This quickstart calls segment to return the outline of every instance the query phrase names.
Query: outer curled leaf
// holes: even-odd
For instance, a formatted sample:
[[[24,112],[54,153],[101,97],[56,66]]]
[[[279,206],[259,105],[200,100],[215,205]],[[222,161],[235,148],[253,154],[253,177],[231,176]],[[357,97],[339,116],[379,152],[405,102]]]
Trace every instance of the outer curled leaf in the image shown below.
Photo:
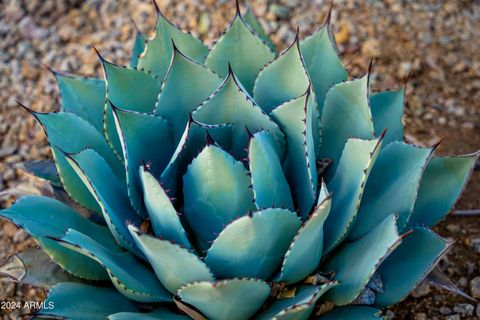
[[[149,261],[161,283],[172,293],[176,293],[179,288],[187,284],[199,281],[214,281],[214,277],[204,262],[199,259],[195,254],[171,242],[153,237],[147,234],[140,233],[138,229],[131,227],[130,231],[136,242]]]
[[[421,177],[424,169],[432,153],[432,148],[421,148],[401,142],[393,142],[383,149],[380,153],[377,160],[374,165],[370,176],[366,184],[364,196],[358,212],[358,217],[349,236],[352,239],[356,239],[371,230],[388,215],[394,212],[399,214],[399,219],[398,223],[400,231],[405,226],[413,209]]]
[[[227,226],[215,240],[207,253],[205,260],[207,264],[216,276],[220,278],[243,277],[252,277],[266,279],[273,274],[280,265],[287,250],[300,225],[300,220],[295,213],[285,209],[266,209],[238,219]]]
[[[83,217],[66,205],[54,199],[40,196],[28,196],[22,198],[10,207],[4,210],[0,211],[0,215],[20,226],[39,242],[43,249],[52,257],[53,261],[69,272],[77,276],[82,278],[95,280],[106,279],[107,275],[98,263],[67,249],[44,237],[61,237],[68,228],[74,228],[88,235],[103,245],[113,250],[119,250],[107,228],[99,225]]]
[[[330,252],[335,247],[347,236],[356,220],[359,205],[363,195],[364,186],[369,176],[371,168],[375,162],[381,146],[381,138],[378,140],[371,140],[349,139],[345,145],[338,167],[331,181],[328,185],[328,189],[333,195],[331,213],[325,223],[325,238],[324,243],[326,252]]]
[[[57,317],[62,319],[91,320],[103,320],[111,313],[124,311],[129,312],[139,311],[132,302],[111,288],[105,288],[97,286],[67,282],[58,284],[51,289],[47,298],[43,304],[43,307],[35,313],[35,316],[40,318],[47,317]]]
[[[393,141],[403,141],[403,129],[402,118],[404,110],[404,89],[396,91],[386,91],[373,94],[370,98],[371,111],[373,118],[375,133],[378,135],[382,133],[387,128],[384,140],[384,146]]]
[[[238,11],[233,21],[212,49],[205,62],[205,65],[222,76],[226,76],[228,73],[229,63],[237,71],[236,75],[241,83],[243,84],[248,92],[252,92],[255,80],[258,74],[265,64],[271,61],[275,56],[266,43],[253,32],[243,19]]]
[[[213,283],[207,282],[200,282],[191,284],[184,287],[179,290],[178,294],[182,301],[192,305],[202,312],[208,319],[215,320],[224,320],[222,319],[236,320],[247,319],[255,313],[267,299],[270,293],[270,288],[268,284],[263,281],[256,279],[231,279]]]
[[[130,66],[131,68],[135,68],[137,67],[140,54],[142,54],[145,48],[146,36],[141,32],[137,30],[136,32],[133,49],[132,52],[130,62]]]
[[[46,252],[40,249],[32,247],[10,257],[4,264],[0,266],[0,276],[7,277],[15,282],[27,284],[31,286],[47,289],[60,282],[78,282],[83,281],[79,278],[75,278],[72,274],[68,273],[57,264],[53,262]]]
[[[140,226],[141,221],[140,217],[136,214],[130,203],[125,186],[120,183],[114,176],[109,167],[101,157],[91,149],[87,149],[79,153],[67,157],[69,163],[95,198],[100,206],[104,217],[111,232],[119,244],[123,247],[140,256],[138,249],[133,244],[133,240],[127,228],[127,222]]]
[[[215,145],[208,145],[191,163],[184,178],[184,210],[185,216],[191,227],[200,247],[204,249],[208,248],[209,244],[223,228],[229,222],[255,209],[252,190],[249,188],[250,180],[242,163],[237,161],[227,153]]]
[[[171,296],[161,285],[153,272],[152,272],[132,255],[126,252],[114,252],[104,247],[94,240],[84,234],[73,229],[69,229],[63,237],[55,240],[65,247],[76,251],[86,256],[99,262],[107,271],[115,287],[124,295],[132,300],[142,302],[164,302],[171,301]]]
[[[435,157],[430,160],[421,179],[418,194],[412,214],[408,222],[411,225],[424,225],[432,227],[440,221],[451,210],[465,186],[472,171],[478,156],[478,152],[477,154],[455,157]]]
[[[382,264],[378,270],[379,275],[383,285],[383,292],[377,293],[375,304],[378,306],[383,307],[397,303],[404,299],[427,275],[435,266],[439,259],[451,245],[430,230],[422,228],[414,228],[412,232],[405,237],[400,245]]]
[[[175,313],[167,309],[161,308],[149,313],[122,312],[113,314],[107,317],[108,320],[135,320],[139,319],[146,320],[186,320],[190,319],[189,317]]]
[[[69,165],[60,149],[66,152],[73,153],[81,151],[88,146],[100,154],[108,163],[117,177],[124,179],[124,171],[120,162],[110,148],[102,135],[91,125],[86,121],[74,114],[65,112],[53,113],[40,113],[32,112],[44,129],[48,138],[52,151],[60,178],[65,189],[72,198],[87,208],[99,213],[100,209],[92,196]]]
[[[399,245],[401,240],[397,230],[396,221],[396,216],[392,214],[386,218],[371,231],[363,237],[354,242],[344,243],[325,263],[321,268],[326,271],[335,271],[335,278],[341,283],[327,292],[325,296],[327,300],[331,301],[340,306],[348,304],[355,300],[372,276],[382,261]]]

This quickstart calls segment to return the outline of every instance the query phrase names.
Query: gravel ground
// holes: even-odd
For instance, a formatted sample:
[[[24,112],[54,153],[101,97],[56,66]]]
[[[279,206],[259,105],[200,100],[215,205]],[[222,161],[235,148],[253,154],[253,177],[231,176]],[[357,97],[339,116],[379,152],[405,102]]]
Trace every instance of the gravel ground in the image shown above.
[[[375,58],[372,86],[376,90],[399,88],[407,76],[407,105],[405,118],[407,138],[418,143],[430,144],[444,138],[439,151],[444,154],[470,153],[480,148],[480,41],[480,2],[473,0],[430,0],[414,1],[336,0],[332,16],[333,28],[341,54],[352,76],[359,76],[365,73],[371,57]],[[106,58],[121,64],[127,64],[134,30],[129,18],[129,14],[145,32],[152,29],[155,13],[150,1],[128,0],[46,0],[42,1],[2,0],[0,4],[0,190],[23,181],[29,182],[30,178],[14,169],[11,164],[26,160],[50,157],[43,132],[33,119],[15,105],[16,99],[36,110],[49,111],[58,109],[58,94],[53,76],[41,66],[41,62],[61,71],[100,76],[100,65],[91,47],[93,43]],[[456,240],[456,245],[441,262],[442,269],[466,292],[480,298],[480,217],[452,217],[446,219],[436,230],[445,237]],[[279,48],[283,48],[294,39],[296,25],[300,27],[302,36],[309,34],[321,25],[329,5],[323,0],[285,0],[279,1],[251,0],[250,4]],[[210,0],[156,0],[165,15],[185,30],[190,30],[209,44],[220,35],[234,15],[234,1]],[[428,286],[423,286],[404,302],[388,311],[391,319],[480,319],[480,306]],[[0,222],[0,260],[32,244],[24,232],[5,222]],[[0,301],[41,301],[43,293],[24,286],[0,282]],[[480,208],[480,174],[477,170],[457,207],[461,209]],[[14,319],[32,310],[0,310],[4,319]],[[11,199],[4,200],[0,205],[5,206]]]

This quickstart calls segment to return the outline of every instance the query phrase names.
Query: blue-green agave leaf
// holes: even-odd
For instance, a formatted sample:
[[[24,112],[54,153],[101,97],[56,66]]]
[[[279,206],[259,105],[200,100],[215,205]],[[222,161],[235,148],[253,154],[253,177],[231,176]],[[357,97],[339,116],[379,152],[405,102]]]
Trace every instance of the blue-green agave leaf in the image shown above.
[[[276,53],[276,47],[266,33],[261,24],[256,17],[253,12],[250,8],[248,8],[243,16],[243,19],[246,24],[256,33],[256,35],[266,43],[272,52]]]
[[[136,68],[138,64],[139,58],[145,49],[145,43],[147,39],[146,35],[141,32],[137,29],[136,31],[133,48],[132,50],[130,62],[130,67],[132,68]]]
[[[286,177],[292,188],[293,195],[301,216],[305,218],[311,210],[316,198],[318,179],[316,168],[315,148],[313,134],[313,114],[313,109],[316,108],[315,103],[309,88],[304,94],[299,97],[284,103],[272,111],[271,116],[279,125],[285,134],[286,138],[286,157],[283,164]]]
[[[179,189],[181,190],[183,176],[186,172],[187,167],[192,161],[203,149],[206,145],[207,141],[207,133],[218,143],[225,149],[229,149],[232,133],[231,126],[226,124],[216,125],[206,125],[198,122],[190,118],[186,126],[183,134],[167,166],[160,176],[160,180],[165,189],[170,190],[168,194],[175,197],[178,196],[177,191]]]
[[[301,223],[299,218],[294,212],[284,209],[266,209],[241,217],[225,227],[210,247],[205,258],[206,263],[217,277],[221,278],[242,277],[252,277],[266,279],[270,277],[282,263],[283,257],[287,251],[291,242],[299,228]]]
[[[141,256],[138,249],[133,243],[133,240],[127,228],[127,222],[138,226],[143,221],[131,206],[127,193],[126,186],[120,183],[113,174],[108,165],[101,156],[91,149],[87,149],[79,153],[67,155],[67,159],[69,163],[95,198],[101,208],[103,216],[112,234],[120,245],[133,253]]]
[[[49,113],[40,113],[29,110],[41,124],[47,136],[49,142],[52,148],[52,152],[60,179],[67,193],[76,201],[88,209],[98,213],[102,212],[95,200],[69,165],[62,151],[73,153],[78,152],[87,147],[93,148],[107,161],[109,165],[118,177],[124,177],[125,173],[121,163],[112,151],[105,139],[94,127],[85,120],[74,114],[65,112]],[[75,127],[75,131],[70,129]]]
[[[238,160],[246,156],[244,149],[247,148],[249,138],[245,128],[247,128],[252,132],[263,130],[269,131],[275,139],[280,156],[283,157],[285,146],[283,134],[277,124],[266,114],[260,109],[246,91],[242,87],[236,78],[231,69],[228,76],[212,96],[200,105],[193,113],[193,118],[196,120],[206,124],[223,124],[228,123],[232,125],[233,142],[230,151]]]
[[[141,262],[128,252],[114,252],[105,247],[86,235],[73,229],[68,229],[64,236],[53,240],[66,247],[97,261],[106,269],[115,287],[124,295],[132,300],[140,302],[164,302],[171,301],[171,296],[160,283],[154,273],[144,266]]]
[[[158,98],[155,109],[155,114],[164,117],[169,123],[172,130],[173,139],[176,145],[180,141],[190,114],[194,109],[209,97],[222,82],[221,78],[206,67],[192,60],[184,55],[174,46],[174,51],[172,61]]]
[[[249,318],[260,308],[270,295],[271,288],[267,283],[261,280],[243,278],[241,279],[230,279],[212,283],[210,282],[200,282],[187,285],[178,291],[178,295],[183,302],[192,305],[203,313],[208,319],[215,320],[221,320],[225,319],[234,320],[240,320]]]
[[[398,233],[396,221],[398,216],[391,214],[382,221],[372,230],[363,237],[353,242],[344,243],[333,255],[328,258],[322,268],[323,271],[335,271],[335,278],[340,284],[328,291],[325,295],[326,300],[332,301],[336,305],[341,306],[346,305],[354,301],[369,281],[380,264],[401,242],[401,238]]]
[[[363,195],[365,184],[369,176],[371,169],[375,162],[380,150],[382,142],[381,136],[378,140],[372,140],[350,139],[346,143],[336,171],[331,181],[328,185],[328,190],[333,194],[331,212],[326,221],[324,229],[325,234],[324,245],[324,251],[329,252],[341,242],[349,233],[356,220],[359,205]]]
[[[62,184],[58,174],[58,172],[54,162],[48,159],[42,160],[36,160],[26,161],[22,163],[19,163],[16,167],[39,178],[44,179],[49,181],[52,186],[57,187],[62,187]]]
[[[383,291],[376,294],[375,306],[383,307],[397,303],[406,298],[409,293],[414,290],[435,266],[439,260],[449,248],[451,244],[447,242],[433,232],[425,228],[421,228],[415,227],[403,240],[397,249],[382,263],[377,271],[383,285]]]
[[[422,148],[407,144],[403,142],[392,142],[381,151],[372,169],[372,171],[365,186],[365,192],[358,213],[356,221],[349,236],[350,239],[357,239],[371,230],[387,216],[392,213],[398,213],[399,217],[398,224],[400,230],[403,229],[411,214],[416,199],[421,177],[425,167],[433,152],[433,148]]]
[[[279,278],[275,280],[289,284],[303,280],[317,268],[321,259],[323,251],[323,238],[324,232],[323,227],[330,211],[331,203],[331,198],[327,197],[320,205],[315,208],[312,214],[297,233],[290,246],[284,258]]]
[[[381,316],[381,310],[372,307],[364,306],[345,306],[347,307],[342,307],[334,309],[328,313],[317,319],[322,320],[343,320],[347,319],[364,320],[380,320],[385,318]]]
[[[139,176],[139,167],[144,163],[148,163],[151,171],[156,176],[160,175],[168,163],[174,148],[170,132],[170,128],[167,121],[159,116],[154,115],[122,110],[114,107],[113,109],[116,125],[123,151],[123,156],[125,160],[125,169],[127,172],[127,189],[130,200],[135,210],[143,216],[145,216],[145,212],[142,194],[141,193],[141,184]]]
[[[273,139],[270,133],[262,131],[256,133],[251,137],[248,150],[248,155],[249,167],[251,175],[252,185],[256,205],[258,209],[263,209],[273,207],[278,207],[294,209],[292,196],[290,188],[284,174],[280,158]]]
[[[181,315],[164,308],[161,308],[149,313],[123,312],[112,314],[107,317],[108,320],[136,320],[140,319],[145,320],[189,320],[190,318],[184,315]]]
[[[204,64],[217,73],[224,77],[229,73],[229,64],[237,71],[236,75],[247,91],[251,93],[257,76],[262,68],[269,62],[274,59],[275,55],[270,48],[250,27],[243,19],[237,5],[237,12],[233,21],[211,50]]]
[[[142,112],[146,113],[154,111],[155,105],[160,88],[160,84],[155,78],[148,74],[139,70],[117,65],[106,60],[100,56],[105,76],[105,81],[107,85],[107,98],[115,105],[121,106],[127,110]]]
[[[116,152],[119,156],[123,154],[113,115],[112,105],[116,106],[120,106],[125,110],[147,113],[153,112],[160,88],[160,83],[150,75],[138,70],[125,67],[114,64],[105,60],[99,55],[105,75],[105,80],[107,87],[107,101],[104,107],[104,129],[105,135],[110,145]]]
[[[325,97],[328,90],[334,85],[347,80],[348,76],[347,72],[341,60],[338,56],[335,46],[334,39],[330,31],[328,23],[315,33],[300,42],[301,53],[302,53],[309,76],[313,85],[320,116],[322,114]]]
[[[384,140],[384,146],[393,141],[403,141],[404,131],[402,121],[404,110],[405,88],[397,91],[388,91],[376,93],[370,96],[370,105],[373,118],[375,134],[380,135],[386,128],[386,134]]]
[[[322,158],[330,158],[333,162],[327,170],[327,182],[332,176],[339,164],[339,160],[345,144],[349,138],[374,139],[374,127],[372,117],[370,111],[368,94],[369,92],[369,74],[359,79],[345,82],[336,85],[329,90],[326,95],[321,121],[322,135],[322,146],[319,153]]]
[[[153,37],[148,39],[145,50],[139,58],[138,69],[143,70],[153,75],[161,81],[164,79],[171,61],[173,53],[173,41],[180,50],[199,63],[203,63],[208,53],[208,48],[199,40],[190,34],[181,31],[163,16],[157,6],[157,20]]]
[[[103,320],[112,313],[124,311],[127,312],[134,312],[138,311],[134,303],[111,288],[102,287],[76,283],[70,283],[69,282],[56,284],[50,291],[41,309],[36,312],[35,316],[39,318],[52,317],[63,319],[86,320]]]
[[[310,81],[304,65],[303,58],[300,49],[298,34],[292,45],[278,57],[264,68],[259,74],[255,82],[254,89],[254,99],[263,110],[268,113],[278,106],[303,94],[310,85]]]
[[[47,289],[60,282],[81,282],[83,280],[74,276],[66,271],[52,260],[45,251],[36,247],[30,247],[10,257],[0,265],[0,277],[3,280],[9,280],[38,288]]]
[[[145,166],[141,166],[139,175],[142,186],[144,199],[143,198],[149,218],[156,236],[166,240],[172,241],[186,248],[190,249],[190,244],[178,214],[169,197],[159,182]]]
[[[137,244],[149,261],[161,283],[172,293],[176,293],[179,288],[187,284],[200,281],[214,281],[214,277],[204,262],[200,260],[196,254],[169,241],[156,238],[152,236],[141,232],[134,227],[130,227],[130,231]]]
[[[275,300],[264,313],[263,313],[254,319],[258,320],[307,320],[311,314],[319,298],[327,291],[338,284],[337,282],[330,282],[320,286],[312,285],[305,285],[297,288],[293,297]]]
[[[106,95],[106,90],[105,83],[102,79],[80,77],[76,77],[58,72],[54,72],[59,88],[61,101],[62,111],[73,113],[84,119],[96,128],[101,133],[103,129],[103,108]]]
[[[431,227],[435,225],[448,214],[456,202],[465,186],[477,160],[479,153],[456,157],[451,156],[443,157],[433,157],[428,164],[421,179],[420,186],[412,214],[408,222],[411,225],[425,225]]]
[[[192,228],[200,249],[207,249],[210,243],[227,223],[255,209],[253,193],[249,187],[250,181],[243,163],[236,160],[230,155],[217,146],[207,145],[202,151],[190,164],[183,179],[184,201],[184,215]]]
[[[97,263],[74,252],[63,248],[46,237],[61,237],[68,228],[74,228],[88,235],[109,249],[118,251],[119,249],[107,228],[99,225],[83,217],[68,206],[54,199],[40,196],[28,196],[20,199],[8,208],[0,211],[1,216],[11,221],[22,228],[38,241],[41,246],[53,260],[53,261],[72,274],[85,279],[98,280],[107,279],[107,275]]]

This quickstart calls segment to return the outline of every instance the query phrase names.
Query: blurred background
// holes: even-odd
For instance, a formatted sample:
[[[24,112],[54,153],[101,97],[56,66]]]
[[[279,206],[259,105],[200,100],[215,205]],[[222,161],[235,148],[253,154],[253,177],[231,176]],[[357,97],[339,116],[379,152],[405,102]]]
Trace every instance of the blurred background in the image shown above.
[[[405,118],[407,140],[421,145],[431,145],[443,138],[439,150],[441,154],[472,153],[480,148],[480,0],[424,0],[420,1],[398,0],[335,0],[332,15],[332,28],[343,60],[352,77],[362,76],[367,70],[370,59],[374,58],[372,90],[398,89],[406,83],[407,101]],[[42,63],[56,70],[92,76],[101,76],[100,65],[91,45],[95,45],[106,59],[127,65],[134,34],[130,16],[144,33],[152,30],[156,17],[151,1],[126,0],[0,0],[0,191],[20,183],[28,184],[30,178],[14,168],[13,164],[27,160],[48,158],[50,154],[43,131],[28,114],[16,105],[16,99],[37,111],[56,111],[59,106],[58,93],[53,76],[43,67]],[[480,216],[450,216],[436,228],[441,235],[457,242],[440,264],[441,268],[463,291],[480,299]],[[280,51],[292,42],[298,25],[302,38],[318,29],[323,24],[330,2],[321,0],[250,0],[249,4]],[[235,10],[234,0],[157,0],[158,5],[168,18],[184,30],[188,30],[209,44],[219,36],[233,18]],[[390,309],[387,314],[390,319],[480,319],[480,305],[428,286],[423,285],[401,304]],[[0,261],[33,244],[26,234],[9,223],[0,221]],[[40,301],[45,293],[23,286],[0,281],[0,301]],[[477,169],[456,209],[480,209],[480,173]],[[15,319],[31,310],[0,310],[4,319]],[[0,206],[6,206],[11,199],[2,198]]]

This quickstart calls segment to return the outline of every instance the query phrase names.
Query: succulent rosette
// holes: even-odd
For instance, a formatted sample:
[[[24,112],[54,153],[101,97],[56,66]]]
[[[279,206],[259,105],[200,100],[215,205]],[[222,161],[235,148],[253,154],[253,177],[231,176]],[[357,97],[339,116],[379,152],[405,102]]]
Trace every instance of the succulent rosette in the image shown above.
[[[237,13],[225,32],[210,49],[195,37],[176,28],[160,12],[152,38],[137,34],[130,66],[119,66],[99,56],[104,72],[103,79],[78,77],[55,72],[61,95],[61,110],[50,114],[28,110],[42,126],[51,146],[54,162],[31,163],[25,167],[52,184],[53,196],[24,196],[0,214],[24,229],[37,241],[40,249],[31,248],[12,257],[0,272],[17,280],[50,289],[47,301],[35,316],[68,319],[279,319],[380,319],[382,308],[400,302],[427,276],[451,244],[430,229],[448,213],[461,193],[478,155],[454,157],[434,156],[435,147],[420,147],[404,142],[403,128],[404,90],[370,93],[369,73],[358,79],[349,79],[329,31],[329,20],[314,34],[302,40],[298,38],[280,55],[250,10],[243,16],[237,4]]]

